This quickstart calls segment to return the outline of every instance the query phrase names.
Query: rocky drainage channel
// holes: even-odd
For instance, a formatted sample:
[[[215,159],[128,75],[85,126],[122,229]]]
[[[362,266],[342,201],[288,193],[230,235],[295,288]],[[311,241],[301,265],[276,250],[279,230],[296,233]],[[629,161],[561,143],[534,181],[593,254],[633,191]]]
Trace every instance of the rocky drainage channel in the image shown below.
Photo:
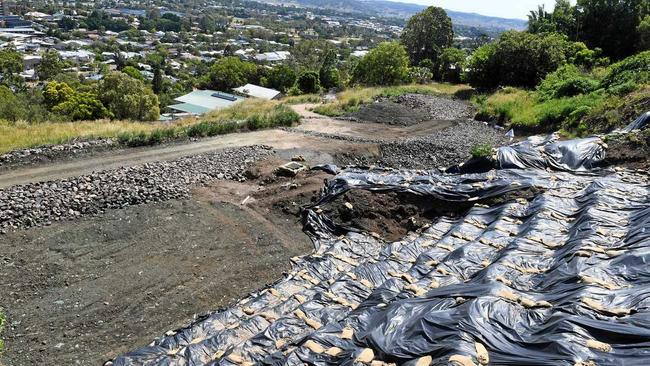
[[[0,233],[5,233],[9,230],[24,229],[37,226],[48,225],[55,221],[60,221],[87,215],[99,214],[107,209],[120,208],[127,206],[189,197],[191,185],[203,185],[216,179],[224,179],[240,181],[245,180],[245,172],[252,163],[274,154],[271,148],[266,146],[249,146],[183,158],[173,161],[151,163],[136,167],[126,167],[115,170],[98,172],[83,176],[50,182],[34,183],[0,190]]]

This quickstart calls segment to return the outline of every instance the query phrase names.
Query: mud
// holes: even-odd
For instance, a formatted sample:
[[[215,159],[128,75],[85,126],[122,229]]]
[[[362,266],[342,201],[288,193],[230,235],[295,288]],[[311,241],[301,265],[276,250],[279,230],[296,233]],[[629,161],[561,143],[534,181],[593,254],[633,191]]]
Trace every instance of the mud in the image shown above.
[[[602,164],[604,166],[613,166],[626,167],[632,169],[646,169],[650,168],[650,162],[648,158],[650,155],[650,129],[640,132],[635,132],[625,135],[611,135],[606,141],[608,147],[606,157]]]

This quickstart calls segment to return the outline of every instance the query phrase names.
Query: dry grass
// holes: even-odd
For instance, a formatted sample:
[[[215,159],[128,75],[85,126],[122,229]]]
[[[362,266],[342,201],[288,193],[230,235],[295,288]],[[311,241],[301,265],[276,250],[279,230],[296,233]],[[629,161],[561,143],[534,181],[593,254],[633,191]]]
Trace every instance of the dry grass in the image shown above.
[[[35,124],[30,124],[23,122],[19,122],[15,124],[11,124],[0,120],[0,153],[4,153],[12,150],[32,147],[50,144],[56,144],[65,143],[75,139],[110,138],[115,137],[124,132],[138,133],[143,132],[149,132],[161,127],[161,123],[132,122],[120,121],[107,121],[73,122],[57,123],[52,122]]]
[[[263,128],[265,124],[258,121],[275,121],[280,118],[289,118],[285,109],[280,107],[283,103],[276,101],[270,101],[250,99],[234,105],[233,107],[209,113],[200,118],[185,118],[172,123],[148,122],[112,121],[108,120],[79,122],[50,122],[34,124],[23,122],[11,123],[0,120],[0,153],[4,153],[9,151],[45,145],[65,143],[75,139],[114,138],[121,140],[127,137],[136,137],[140,140],[147,140],[151,135],[162,136],[178,135],[203,122],[236,121],[248,121],[252,118]]]

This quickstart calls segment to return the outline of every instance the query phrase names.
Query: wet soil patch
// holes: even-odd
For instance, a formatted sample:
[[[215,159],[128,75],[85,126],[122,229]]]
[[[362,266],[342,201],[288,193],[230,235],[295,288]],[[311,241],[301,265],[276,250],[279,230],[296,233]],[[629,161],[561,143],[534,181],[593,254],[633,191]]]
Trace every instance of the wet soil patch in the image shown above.
[[[613,135],[607,138],[606,142],[608,146],[605,159],[601,164],[603,166],[613,166],[624,167],[632,169],[646,169],[650,168],[650,128],[642,132],[632,133],[625,135]]]

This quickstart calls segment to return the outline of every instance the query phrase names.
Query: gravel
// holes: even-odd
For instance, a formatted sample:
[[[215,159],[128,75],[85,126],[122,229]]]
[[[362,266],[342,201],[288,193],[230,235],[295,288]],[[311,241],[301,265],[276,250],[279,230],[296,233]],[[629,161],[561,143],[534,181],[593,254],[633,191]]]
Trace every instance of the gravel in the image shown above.
[[[362,122],[367,122],[378,123],[402,126],[409,126],[428,121],[437,120],[465,120],[473,117],[473,110],[468,103],[447,98],[416,94],[407,94],[392,98],[381,98],[372,103],[361,106],[359,111],[349,114],[341,119]]]
[[[173,161],[152,163],[134,167],[126,167],[115,170],[96,172],[92,174],[68,179],[17,186],[0,191],[0,233],[5,233],[9,230],[24,229],[36,226],[48,225],[53,222],[102,213],[107,209],[118,208],[134,205],[189,197],[191,185],[203,185],[216,179],[245,180],[245,172],[250,164],[274,153],[269,146],[250,146],[183,158]]]
[[[112,139],[96,139],[98,140],[78,141],[56,145],[47,145],[34,148],[16,150],[0,155],[0,168],[4,168],[10,166],[24,165],[53,160],[64,157],[68,158],[73,155],[77,155],[93,151],[99,151],[113,148],[118,145],[116,141]]]
[[[470,157],[472,148],[477,145],[486,144],[496,147],[507,144],[509,140],[504,133],[477,121],[465,121],[453,126],[439,131],[432,135],[391,142],[384,142],[380,144],[380,156],[377,160],[364,156],[359,156],[347,154],[338,157],[339,161],[348,165],[376,165],[395,168],[414,169],[425,169],[444,168],[464,162]]]

